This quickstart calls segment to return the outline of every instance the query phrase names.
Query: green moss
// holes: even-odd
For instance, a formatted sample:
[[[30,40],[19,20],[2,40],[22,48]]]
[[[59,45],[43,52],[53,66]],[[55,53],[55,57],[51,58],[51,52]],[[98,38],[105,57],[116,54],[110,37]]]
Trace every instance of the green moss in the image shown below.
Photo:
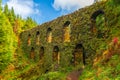
[[[119,60],[116,61],[116,59],[119,59],[118,56],[113,56],[111,60],[107,64],[107,66],[103,65],[100,63],[98,64],[101,70],[102,70],[101,73],[100,72],[98,77],[97,69],[92,68],[92,66],[91,66],[93,61],[96,56],[96,54],[100,56],[102,55],[103,51],[107,49],[107,46],[113,37],[119,37],[120,33],[119,31],[120,27],[120,14],[119,10],[120,6],[119,5],[115,6],[114,5],[112,1],[104,2],[96,3],[90,6],[79,10],[74,12],[74,13],[60,17],[50,22],[45,23],[27,31],[21,33],[20,37],[21,41],[21,45],[20,48],[22,51],[17,53],[22,54],[21,56],[29,62],[29,65],[31,65],[35,64],[36,69],[35,70],[32,66],[30,70],[28,68],[24,73],[24,69],[22,74],[24,74],[27,72],[30,74],[27,74],[23,77],[27,77],[24,79],[31,79],[36,80],[34,79],[47,80],[48,78],[51,80],[64,80],[67,73],[73,70],[74,70],[72,65],[71,64],[72,54],[74,51],[76,45],[80,43],[84,46],[86,54],[86,59],[87,65],[82,74],[80,77],[80,80],[87,80],[85,79],[92,80],[111,79],[115,79],[116,76],[116,80],[120,78],[119,77],[117,74],[119,73],[119,69],[120,65],[118,63]],[[100,34],[94,35],[95,34],[91,32],[92,23],[91,22],[91,17],[94,12],[101,9],[106,13],[102,17],[99,15],[96,21],[97,28],[100,32],[101,30]],[[70,32],[71,38],[71,42],[67,43],[64,43],[63,38],[63,26],[66,21],[70,21],[71,25],[71,34]],[[60,56],[60,63],[58,69],[60,71],[54,72],[54,67],[55,62],[52,61],[52,57],[53,51],[54,46],[58,46],[60,51],[59,50]],[[52,31],[52,42],[50,43],[46,42],[47,32],[48,27],[51,27]],[[44,53],[43,61],[41,62],[39,58],[39,51],[41,46],[43,46],[45,50]],[[35,60],[31,60],[29,56],[30,56],[30,52],[32,47],[36,48],[35,49]],[[36,32],[39,31],[40,33],[40,45],[36,45]],[[29,33],[30,35],[31,33],[31,44],[29,47],[27,43]],[[78,69],[82,67],[82,60],[77,68],[76,66],[75,69]],[[116,62],[112,65],[114,66],[110,66],[113,62]],[[32,69],[35,73],[33,75],[32,71]],[[114,67],[116,67],[116,70],[112,68]],[[49,72],[46,74],[47,70]],[[115,73],[113,72],[114,70],[115,72]],[[101,36],[97,36],[98,35],[99,35]]]

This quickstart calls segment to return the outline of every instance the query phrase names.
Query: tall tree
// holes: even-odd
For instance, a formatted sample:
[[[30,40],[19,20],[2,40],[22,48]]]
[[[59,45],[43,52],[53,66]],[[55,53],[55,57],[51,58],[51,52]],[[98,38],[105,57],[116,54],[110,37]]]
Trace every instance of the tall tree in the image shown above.
[[[3,11],[6,16],[8,16],[9,12],[8,6],[7,3],[4,7],[4,10]]]
[[[113,0],[114,4],[120,4],[120,0]]]
[[[13,39],[14,36],[12,28],[10,23],[6,16],[2,13],[0,13],[0,71],[4,69],[9,63],[12,59],[12,55],[14,50],[13,45],[14,37]]]
[[[0,13],[2,10],[2,0],[0,0]]]
[[[36,26],[38,24],[33,20],[31,19],[33,18],[27,17],[26,22],[25,20],[25,25],[21,28],[24,30],[30,29]]]
[[[20,17],[22,16],[17,15],[17,16],[15,15],[13,7],[10,11],[8,8],[8,7],[7,3],[4,7],[3,12],[2,9],[2,0],[0,0],[0,72],[4,69],[5,69],[8,64],[9,64],[12,59],[16,44],[15,38],[16,38],[14,33],[13,32],[14,30],[17,35],[18,36],[22,30],[22,27],[24,31],[25,30],[35,27],[33,26],[36,26],[37,23],[29,17],[25,20]]]
[[[7,16],[8,17],[10,22],[13,28],[14,25],[16,16],[15,15],[13,7],[10,11],[9,9],[9,12]]]

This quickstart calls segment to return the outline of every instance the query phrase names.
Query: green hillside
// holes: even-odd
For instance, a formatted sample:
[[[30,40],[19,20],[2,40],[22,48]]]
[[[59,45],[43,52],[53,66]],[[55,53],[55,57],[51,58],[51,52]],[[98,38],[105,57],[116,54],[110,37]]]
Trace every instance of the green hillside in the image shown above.
[[[52,21],[36,26],[37,25],[35,21],[28,17],[26,20],[22,19],[20,16],[16,16],[13,9],[9,10],[8,9],[6,4],[5,8],[0,7],[0,80],[120,80],[120,62],[119,64],[120,58],[120,30],[119,32],[120,26],[120,1],[116,0],[108,0],[106,1],[102,1],[95,3],[92,5],[78,10],[70,14],[63,16],[59,17],[56,19]]]

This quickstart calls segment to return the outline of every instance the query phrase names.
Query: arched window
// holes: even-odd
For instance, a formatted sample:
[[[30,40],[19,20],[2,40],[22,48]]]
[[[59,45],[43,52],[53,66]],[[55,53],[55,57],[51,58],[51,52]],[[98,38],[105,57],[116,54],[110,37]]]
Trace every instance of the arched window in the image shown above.
[[[39,56],[40,60],[43,58],[44,54],[44,47],[40,47]]]
[[[66,21],[63,26],[63,38],[64,42],[70,42],[70,21]]]
[[[29,47],[31,44],[31,34],[28,35],[28,40],[27,41]]]
[[[53,29],[49,28],[47,30],[47,42],[50,43],[52,42],[52,30]]]
[[[95,12],[94,12],[91,17],[91,21],[92,25],[91,28],[92,34],[93,32],[96,36],[97,35],[98,38],[100,38],[104,36],[105,28],[106,28],[105,25],[105,20],[104,11],[103,10],[99,10]]]
[[[31,49],[30,56],[31,59],[35,59],[35,54],[33,46]]]
[[[37,31],[36,36],[36,45],[39,45],[40,43],[40,33],[41,32]]]
[[[79,62],[83,62],[84,66],[85,64],[85,57],[84,48],[82,44],[77,44],[74,50],[73,55],[74,61],[73,61],[75,66],[79,64],[81,63]]]
[[[57,62],[58,65],[60,60],[60,55],[58,46],[54,46],[53,51],[53,62]]]

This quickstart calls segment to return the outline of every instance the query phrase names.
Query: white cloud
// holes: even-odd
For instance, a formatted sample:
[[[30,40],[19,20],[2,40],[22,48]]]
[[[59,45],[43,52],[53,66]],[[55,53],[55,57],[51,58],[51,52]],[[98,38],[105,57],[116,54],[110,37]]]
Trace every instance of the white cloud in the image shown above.
[[[38,5],[36,3],[35,4],[33,0],[8,0],[7,4],[8,4],[9,9],[11,9],[13,6],[15,13],[20,15],[24,18],[25,18],[32,15],[36,14],[40,14],[39,8],[38,10],[37,7]]]
[[[93,0],[54,0],[53,7],[57,10],[61,10],[59,9],[64,10],[71,11],[72,10],[76,10],[83,7],[90,5],[95,1]]]

